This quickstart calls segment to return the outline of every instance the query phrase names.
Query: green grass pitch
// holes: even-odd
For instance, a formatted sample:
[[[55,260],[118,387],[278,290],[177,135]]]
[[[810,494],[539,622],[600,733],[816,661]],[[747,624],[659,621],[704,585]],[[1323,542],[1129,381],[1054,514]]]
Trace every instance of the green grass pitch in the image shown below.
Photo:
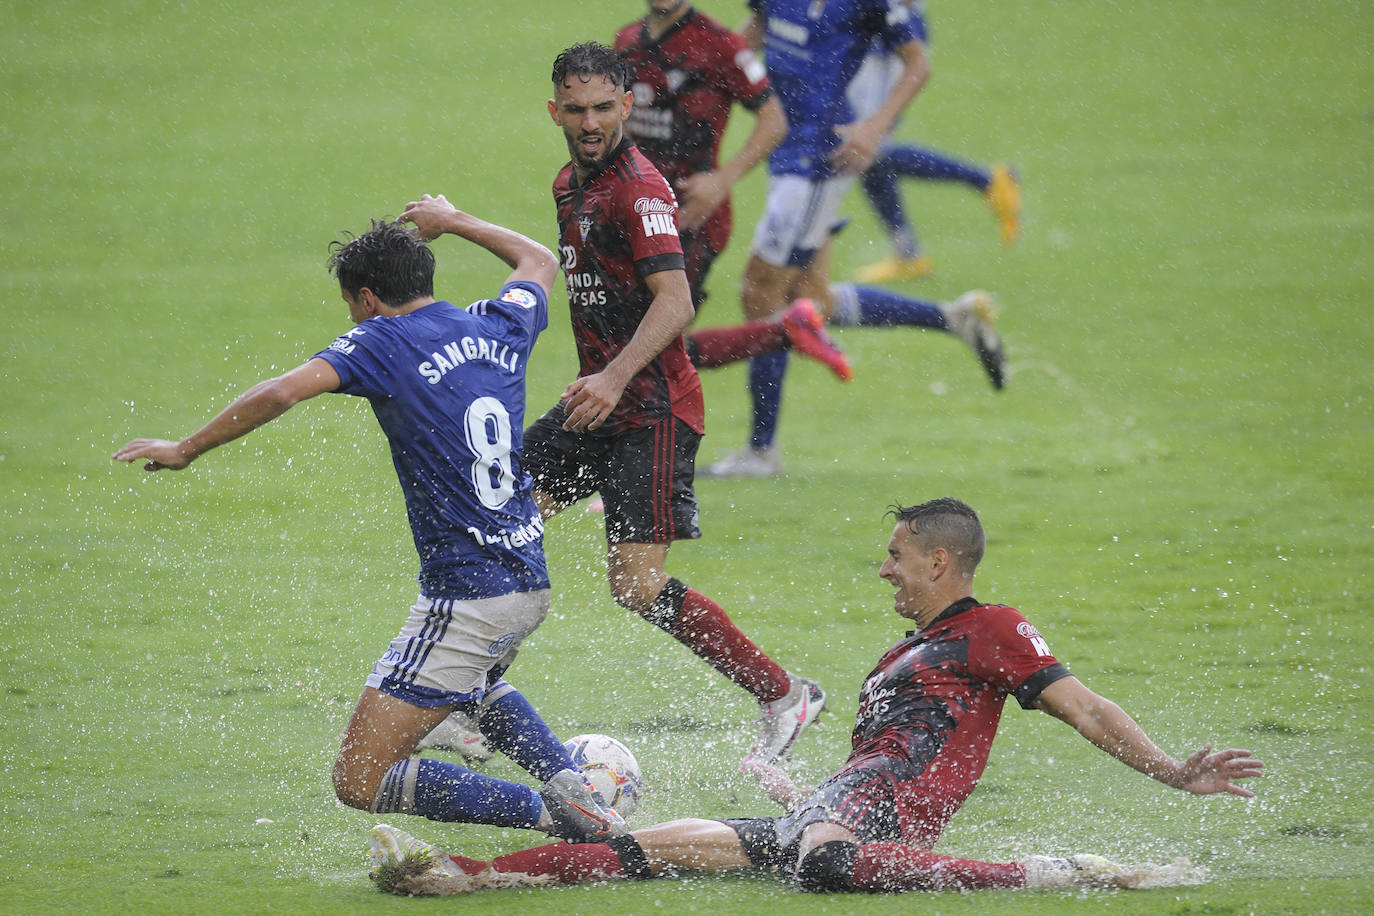
[[[1374,601],[1374,328],[1370,238],[1374,236],[1374,7],[1356,0],[931,4],[935,78],[901,124],[901,136],[975,159],[1013,161],[1025,180],[1025,236],[1004,249],[983,201],[962,187],[910,184],[905,195],[938,272],[903,289],[939,299],[984,286],[1001,299],[1011,384],[996,395],[957,339],[905,330],[840,330],[858,375],[842,387],[816,365],[793,362],[781,425],[788,478],[699,484],[705,537],[673,549],[672,571],[719,601],[779,661],[826,684],[833,708],[799,748],[798,773],[815,779],[843,758],[860,678],[903,628],[878,577],[890,503],[957,494],[981,510],[991,538],[976,594],[1020,606],[1079,677],[1128,708],[1162,746],[1181,754],[1207,740],[1254,749],[1268,764],[1254,801],[1183,796],[1125,770],[1050,718],[1009,709],[984,782],[938,848],[985,858],[1084,851],[1135,859],[1187,855],[1213,870],[1211,884],[1174,891],[935,894],[922,897],[806,897],[758,875],[505,893],[477,900],[408,901],[375,894],[362,861],[371,816],[335,805],[328,770],[363,676],[413,599],[415,560],[384,442],[364,404],[324,397],[178,474],[148,475],[108,459],[128,437],[185,435],[255,380],[298,363],[348,324],[324,261],[327,242],[427,191],[552,243],[551,180],[567,153],[544,108],[553,54],[641,14],[637,0],[509,3],[18,3],[0,8],[0,282],[10,322],[0,359],[0,510],[5,538],[0,623],[0,913],[713,913],[1204,914],[1365,912],[1374,896],[1374,739],[1369,607]],[[556,604],[511,674],[561,732],[609,731],[636,749],[650,783],[637,824],[682,815],[766,814],[769,804],[736,773],[754,713],[744,696],[607,597],[598,519],[574,509],[549,526]],[[736,241],[716,268],[703,324],[734,320],[738,278],[764,182],[755,174],[739,190]],[[742,369],[707,375],[708,461],[742,444],[747,414]],[[530,412],[541,412],[576,371],[563,304],[530,364]],[[450,239],[438,244],[439,292],[462,302],[493,290],[500,265]],[[488,856],[534,843],[535,833],[413,822],[413,833],[471,855]],[[873,218],[855,193],[835,266],[840,278],[884,253]],[[738,24],[743,3],[703,0],[700,7]]]

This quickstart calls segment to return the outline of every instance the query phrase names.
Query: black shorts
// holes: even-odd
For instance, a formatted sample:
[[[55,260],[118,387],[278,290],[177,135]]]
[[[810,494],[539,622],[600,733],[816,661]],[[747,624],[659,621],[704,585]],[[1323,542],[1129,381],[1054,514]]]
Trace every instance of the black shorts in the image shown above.
[[[682,421],[672,417],[651,421],[649,425],[611,434],[562,430],[566,416],[560,404],[531,424],[524,434],[523,466],[533,476],[535,487],[562,505],[569,505],[598,491],[604,503],[607,543],[663,543],[700,537],[697,503],[693,487],[695,459],[701,436]]]
[[[795,869],[798,850],[803,831],[812,823],[832,823],[848,829],[858,837],[859,843],[878,842],[904,842],[890,780],[882,773],[873,769],[859,769],[830,777],[794,810],[779,818],[724,820],[739,836],[746,853],[754,865]]]

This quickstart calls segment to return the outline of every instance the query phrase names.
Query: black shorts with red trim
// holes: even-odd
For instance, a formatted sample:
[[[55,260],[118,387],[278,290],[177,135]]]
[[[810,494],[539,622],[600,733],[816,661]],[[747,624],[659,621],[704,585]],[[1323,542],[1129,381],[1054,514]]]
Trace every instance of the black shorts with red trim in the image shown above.
[[[648,425],[612,433],[563,431],[566,416],[560,404],[530,425],[524,434],[523,467],[533,476],[535,487],[562,505],[569,505],[599,491],[605,506],[605,523],[608,543],[660,543],[699,538],[698,507],[694,490],[695,459],[701,436],[674,416],[651,421]]]

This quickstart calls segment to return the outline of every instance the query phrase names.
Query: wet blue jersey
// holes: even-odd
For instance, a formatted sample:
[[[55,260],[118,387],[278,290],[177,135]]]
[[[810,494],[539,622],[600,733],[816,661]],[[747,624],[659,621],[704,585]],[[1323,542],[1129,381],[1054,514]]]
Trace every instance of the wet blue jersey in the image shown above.
[[[854,121],[846,96],[846,87],[875,40],[892,49],[925,37],[922,17],[901,0],[747,0],[750,8],[762,17],[764,32],[764,58],[770,80],[785,110],[789,126],[788,134],[769,159],[772,174],[796,174],[819,179],[832,174],[825,158],[840,144],[834,127]]]
[[[520,465],[525,406],[525,365],[538,335],[547,325],[547,296],[537,284],[519,282],[506,285],[496,299],[480,300],[464,309],[440,301],[396,317],[375,316],[355,326],[318,354],[335,368],[342,382],[337,392],[367,398],[388,440],[420,560],[420,591],[432,598],[484,598],[550,587],[542,545],[542,522],[532,497],[532,480]]]

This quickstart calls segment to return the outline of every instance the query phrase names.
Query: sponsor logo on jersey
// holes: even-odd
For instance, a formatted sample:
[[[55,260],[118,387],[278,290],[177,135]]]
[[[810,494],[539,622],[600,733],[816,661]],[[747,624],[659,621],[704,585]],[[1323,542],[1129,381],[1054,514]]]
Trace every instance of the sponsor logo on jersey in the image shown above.
[[[565,268],[564,272],[570,304],[580,308],[588,308],[605,305],[607,301],[606,291],[600,276],[593,271],[571,271]]]
[[[642,216],[644,234],[649,237],[657,235],[678,235],[674,214],[675,206],[672,202],[656,198],[639,198],[634,205],[634,211]]]
[[[518,289],[507,289],[500,297],[501,301],[513,303],[518,305],[526,309],[533,308],[537,302],[537,297],[528,290]]]
[[[1016,630],[1019,635],[1030,641],[1039,656],[1047,656],[1051,655],[1047,643],[1031,623],[1023,621],[1017,624]]]
[[[526,523],[511,529],[503,529],[496,532],[486,533],[473,526],[467,526],[467,531],[479,546],[499,545],[509,549],[519,549],[528,544],[535,544],[541,541],[544,529],[542,518],[536,514]]]
[[[642,218],[645,236],[666,235],[678,236],[678,233],[674,218],[669,214],[646,214]]]
[[[342,334],[334,341],[329,345],[329,349],[338,351],[346,355],[352,353],[356,346],[350,342],[350,338],[361,336],[365,335],[366,331],[359,325],[357,325]]]
[[[635,201],[634,208],[635,212],[642,215],[648,214],[667,213],[671,214],[674,209],[674,204],[659,198],[640,198]]]
[[[499,658],[505,655],[509,651],[517,647],[522,639],[522,634],[512,632],[503,635],[490,643],[488,649],[489,656],[493,658]]]

